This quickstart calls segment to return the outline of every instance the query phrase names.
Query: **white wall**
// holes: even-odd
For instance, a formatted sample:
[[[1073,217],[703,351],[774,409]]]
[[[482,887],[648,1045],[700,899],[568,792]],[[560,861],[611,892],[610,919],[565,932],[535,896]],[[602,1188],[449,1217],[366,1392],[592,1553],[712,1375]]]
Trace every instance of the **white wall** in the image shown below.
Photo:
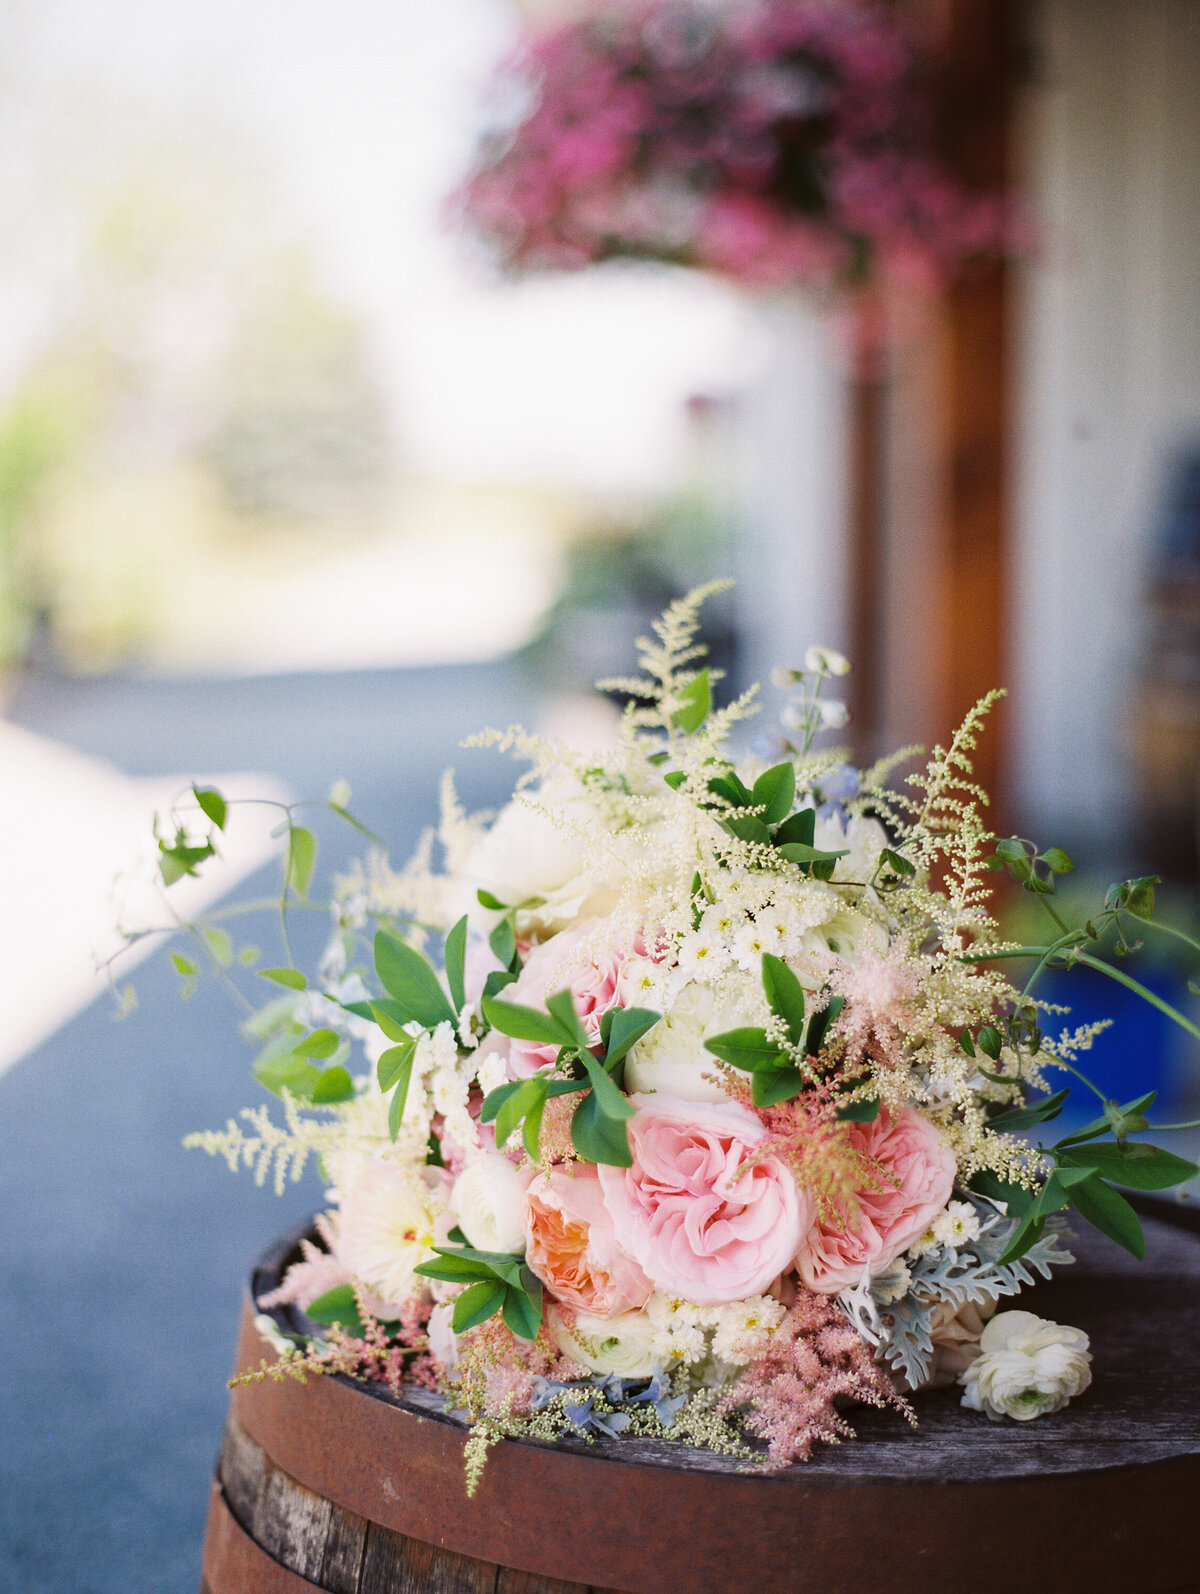
[[[1032,15],[1040,78],[1028,96],[1027,160],[1034,204],[1046,223],[1045,259],[1026,273],[1019,316],[1013,667],[1017,807],[1028,832],[1048,840],[1073,835],[1098,844],[1118,840],[1133,791],[1127,750],[1141,635],[1141,602],[1149,543],[1160,508],[1167,464],[1180,442],[1200,438],[1200,3],[1188,0],[1042,0]]]

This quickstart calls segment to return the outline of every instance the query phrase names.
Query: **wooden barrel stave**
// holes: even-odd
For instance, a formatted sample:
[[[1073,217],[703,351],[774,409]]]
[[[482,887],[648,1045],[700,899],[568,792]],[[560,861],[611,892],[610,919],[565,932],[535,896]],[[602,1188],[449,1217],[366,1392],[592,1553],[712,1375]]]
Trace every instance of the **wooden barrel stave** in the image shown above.
[[[231,1414],[227,1422],[214,1493],[213,1515],[227,1514],[232,1524],[222,1521],[219,1533],[209,1532],[201,1594],[272,1594],[310,1589],[327,1594],[609,1594],[579,1583],[568,1583],[485,1562],[420,1541],[363,1518],[305,1487],[278,1468]],[[247,1583],[248,1564],[259,1581]]]

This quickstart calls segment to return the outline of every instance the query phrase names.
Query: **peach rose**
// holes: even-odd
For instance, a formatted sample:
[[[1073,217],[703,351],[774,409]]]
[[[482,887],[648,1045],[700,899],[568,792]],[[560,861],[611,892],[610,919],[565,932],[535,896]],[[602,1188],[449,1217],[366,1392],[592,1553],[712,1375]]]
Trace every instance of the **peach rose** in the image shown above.
[[[546,996],[561,988],[569,988],[590,1043],[599,1045],[602,1015],[611,1007],[624,1005],[619,994],[620,975],[628,953],[614,941],[606,945],[603,920],[590,920],[531,949],[518,979],[501,993],[504,1000],[539,1009],[543,1008]],[[509,1038],[505,1043],[512,1078],[528,1078],[556,1060],[558,1048],[553,1045]],[[589,942],[604,948],[599,952],[583,950]]]
[[[629,1170],[600,1166],[599,1177],[619,1241],[658,1288],[702,1306],[737,1300],[765,1291],[790,1264],[814,1217],[813,1203],[780,1160],[770,1156],[741,1171],[750,1153],[763,1142],[766,1132],[758,1117],[736,1103],[687,1101],[658,1093],[630,1096],[638,1111],[628,1126],[634,1161]]]
[[[938,1129],[919,1112],[906,1106],[893,1117],[885,1107],[872,1123],[850,1125],[850,1144],[882,1170],[881,1188],[859,1190],[853,1226],[827,1220],[816,1223],[796,1257],[796,1266],[805,1285],[816,1293],[832,1295],[858,1284],[865,1271],[871,1278],[885,1271],[926,1230],[951,1197],[957,1163]]]
[[[653,1289],[638,1264],[619,1247],[594,1166],[575,1162],[569,1169],[556,1169],[535,1178],[528,1191],[526,1209],[526,1262],[555,1298],[596,1317],[610,1318],[642,1307]]]

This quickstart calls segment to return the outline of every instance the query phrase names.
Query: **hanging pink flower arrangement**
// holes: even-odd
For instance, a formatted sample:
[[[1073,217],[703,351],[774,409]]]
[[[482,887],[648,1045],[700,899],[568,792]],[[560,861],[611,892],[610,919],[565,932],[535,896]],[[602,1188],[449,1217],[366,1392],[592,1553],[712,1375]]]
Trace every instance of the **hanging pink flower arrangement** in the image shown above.
[[[650,0],[646,3],[604,5],[561,26],[530,33],[497,84],[512,113],[482,143],[476,167],[458,196],[464,214],[512,270],[580,266],[624,255],[709,268],[739,282],[768,286],[853,287],[886,279],[929,288],[945,282],[972,258],[1010,252],[1022,227],[1003,195],[970,192],[936,154],[918,57],[900,24],[881,7],[816,0]]]

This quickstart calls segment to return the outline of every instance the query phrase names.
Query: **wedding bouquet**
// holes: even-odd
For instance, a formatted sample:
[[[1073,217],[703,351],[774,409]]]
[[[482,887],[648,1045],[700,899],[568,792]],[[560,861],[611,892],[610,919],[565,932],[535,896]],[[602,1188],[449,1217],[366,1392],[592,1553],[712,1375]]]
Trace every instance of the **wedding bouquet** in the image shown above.
[[[1054,880],[1072,867],[1063,851],[989,833],[969,761],[990,697],[920,772],[892,780],[912,749],[861,772],[816,744],[845,714],[824,692],[847,662],[815,647],[801,669],[779,672],[785,731],[751,757],[730,751],[758,689],[719,708],[695,638],[703,590],[672,606],[641,645],[641,676],[604,684],[627,700],[615,751],[585,756],[514,729],[479,737],[529,762],[518,794],[491,820],[465,816],[447,779],[440,823],[400,871],[379,851],[335,883],[332,941],[312,979],[292,965],[260,971],[279,991],[250,1024],[264,1045],[254,1074],[281,1102],[190,1141],[281,1185],[316,1156],[329,1205],[275,1293],[258,1301],[260,1329],[277,1354],[256,1377],[333,1371],[438,1390],[474,1424],[467,1457],[473,1478],[496,1437],[627,1433],[671,1438],[774,1469],[808,1457],[814,1442],[849,1434],[848,1403],[891,1405],[913,1418],[912,1393],[959,1380],[965,1406],[1022,1420],[1057,1410],[1090,1383],[1087,1336],[1002,1304],[1071,1258],[1059,1214],[1068,1206],[1139,1256],[1144,1248],[1137,1214],[1115,1185],[1158,1190],[1195,1176],[1193,1164],[1143,1141],[1152,1094],[1122,1105],[1100,1097],[1100,1116],[1048,1147],[1024,1135],[1062,1112],[1061,1070],[1089,1085],[1078,1064],[1103,1024],[1048,1034],[1035,980],[1044,968],[1080,962],[1142,987],[1089,948],[1110,930],[1153,921],[1152,881],[1125,881],[1086,925],[1069,930],[1053,905]],[[1006,942],[988,908],[994,872],[1006,869],[1047,907],[1055,932],[1036,948]],[[200,839],[183,822],[159,842],[166,879],[198,867],[219,841],[226,799],[209,787],[195,797],[213,829]],[[309,889],[314,841],[289,810],[286,903]],[[1023,956],[1035,971],[1019,993],[999,971]]]
[[[973,192],[957,180],[936,152],[925,73],[908,36],[883,6],[792,0],[649,0],[590,9],[570,22],[532,31],[497,83],[497,115],[458,201],[462,212],[511,268],[569,267],[625,255],[704,266],[748,285],[834,287],[888,279],[925,288],[946,282],[970,258],[1006,254],[1028,243],[1023,222],[1003,195]]]

